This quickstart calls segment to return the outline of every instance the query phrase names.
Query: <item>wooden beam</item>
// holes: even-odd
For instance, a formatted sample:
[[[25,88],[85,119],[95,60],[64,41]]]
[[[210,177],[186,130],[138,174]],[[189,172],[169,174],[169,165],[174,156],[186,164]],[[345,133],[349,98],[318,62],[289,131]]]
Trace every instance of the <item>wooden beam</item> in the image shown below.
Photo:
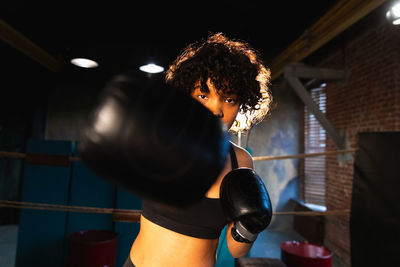
[[[290,63],[299,62],[327,43],[368,14],[387,1],[387,0],[341,0],[335,5],[315,23],[310,28],[306,30],[304,34],[298,38],[271,62],[270,66],[272,75],[271,78],[273,80],[280,76],[283,72],[286,65]]]
[[[59,71],[62,65],[62,63],[30,40],[25,36],[16,30],[4,21],[5,20],[0,19],[0,39],[7,43],[35,61],[52,71],[55,72]]]
[[[328,135],[332,140],[337,148],[337,149],[342,150],[346,149],[346,143],[344,137],[342,137],[330,122],[325,115],[319,108],[314,101],[308,92],[299,79],[298,74],[309,74],[310,70],[314,70],[314,73],[319,75],[324,73],[324,70],[319,72],[314,68],[309,68],[306,66],[302,66],[298,64],[291,64],[287,65],[284,69],[284,77],[289,83],[302,101],[313,114],[325,130]],[[339,72],[332,70],[332,74],[336,74],[336,78],[343,81],[346,76],[345,71]],[[325,73],[329,74],[326,70]]]

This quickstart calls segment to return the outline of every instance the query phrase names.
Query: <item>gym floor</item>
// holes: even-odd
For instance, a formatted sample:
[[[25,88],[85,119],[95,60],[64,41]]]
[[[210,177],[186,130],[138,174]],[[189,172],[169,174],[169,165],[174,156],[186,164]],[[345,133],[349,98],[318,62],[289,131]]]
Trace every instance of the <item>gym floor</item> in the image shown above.
[[[292,240],[304,241],[304,238],[297,233],[293,231],[280,232],[267,230],[262,233],[255,243],[251,252],[251,256],[254,257],[280,258],[280,244],[285,241]],[[18,225],[4,225],[0,227],[0,266],[5,267],[14,267],[16,252],[18,229]],[[345,266],[333,255],[333,262],[332,267],[340,267]]]

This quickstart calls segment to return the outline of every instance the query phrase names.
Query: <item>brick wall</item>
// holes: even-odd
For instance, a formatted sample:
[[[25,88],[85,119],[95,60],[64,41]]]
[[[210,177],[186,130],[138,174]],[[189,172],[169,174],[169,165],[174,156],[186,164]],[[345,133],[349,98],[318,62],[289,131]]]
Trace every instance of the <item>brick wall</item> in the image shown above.
[[[328,83],[327,90],[327,117],[339,132],[345,132],[350,148],[357,148],[357,133],[364,132],[399,131],[400,127],[400,26],[394,26],[377,16],[382,16],[383,10],[378,10],[370,15],[337,38],[326,47],[308,59],[306,63],[315,66],[338,68],[347,67],[350,71],[350,76],[346,84],[334,83]],[[326,156],[326,205],[329,210],[335,210],[350,209],[351,205],[352,182],[353,178],[353,160],[343,165],[339,163],[336,156]],[[341,217],[327,217],[325,231],[325,245],[333,251],[343,262],[346,266],[350,266],[350,247],[349,216]],[[336,150],[332,141],[328,137],[327,150]]]

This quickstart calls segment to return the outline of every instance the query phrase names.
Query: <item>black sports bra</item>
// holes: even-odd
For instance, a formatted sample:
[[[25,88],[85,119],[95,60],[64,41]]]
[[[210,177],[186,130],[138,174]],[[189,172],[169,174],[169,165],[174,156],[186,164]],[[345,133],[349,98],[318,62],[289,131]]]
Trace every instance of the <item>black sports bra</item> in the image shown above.
[[[201,201],[191,206],[182,208],[178,207],[167,206],[147,199],[143,199],[142,204],[142,215],[147,219],[158,225],[178,233],[198,238],[209,239],[214,239],[219,237],[222,230],[228,222],[222,210],[221,204],[219,199],[210,198],[204,197]],[[230,151],[232,169],[238,168],[237,159],[232,145]]]

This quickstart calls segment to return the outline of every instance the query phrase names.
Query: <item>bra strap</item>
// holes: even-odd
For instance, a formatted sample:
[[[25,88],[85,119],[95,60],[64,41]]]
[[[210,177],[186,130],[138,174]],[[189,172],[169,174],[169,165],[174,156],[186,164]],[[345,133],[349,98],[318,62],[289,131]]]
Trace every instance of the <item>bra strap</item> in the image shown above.
[[[238,168],[238,164],[235,152],[232,144],[230,147],[230,150],[231,162],[232,170],[233,170]]]

